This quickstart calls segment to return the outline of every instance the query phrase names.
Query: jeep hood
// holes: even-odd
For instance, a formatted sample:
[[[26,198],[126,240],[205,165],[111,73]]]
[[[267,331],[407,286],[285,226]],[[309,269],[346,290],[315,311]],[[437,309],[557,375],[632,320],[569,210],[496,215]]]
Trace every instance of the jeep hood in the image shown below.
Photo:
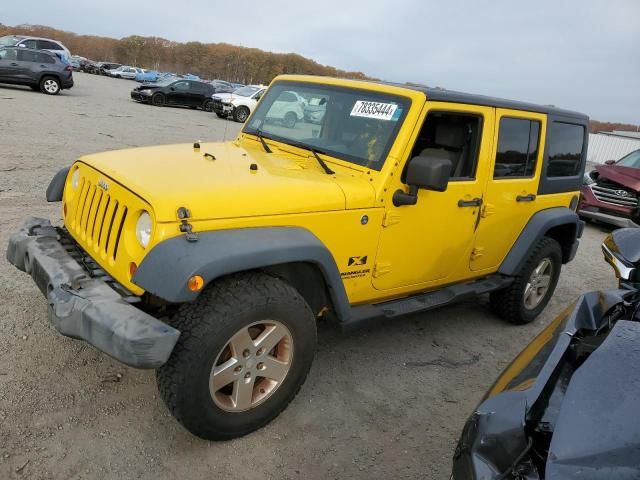
[[[613,164],[615,165],[599,165],[595,169],[601,177],[611,180],[623,186],[640,192],[640,169],[622,166]]]
[[[221,143],[203,143],[198,151],[188,144],[148,147],[114,151],[84,156],[77,161],[87,164],[132,191],[151,205],[158,223],[176,221],[176,212],[179,207],[188,207],[194,220],[201,220],[341,210],[351,208],[368,208],[374,206],[375,192],[370,183],[361,178],[361,173],[344,167],[335,166],[336,175],[326,175],[313,158],[275,149],[271,154],[251,148],[244,148],[236,142]]]

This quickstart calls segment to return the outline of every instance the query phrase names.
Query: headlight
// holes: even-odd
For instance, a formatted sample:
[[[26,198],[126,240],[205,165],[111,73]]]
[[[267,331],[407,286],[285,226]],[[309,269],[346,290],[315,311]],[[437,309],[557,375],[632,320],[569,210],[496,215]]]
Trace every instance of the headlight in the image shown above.
[[[77,189],[79,185],[80,174],[79,169],[80,168],[76,168],[74,171],[73,175],[72,173],[71,185],[73,189]]]
[[[141,246],[145,249],[148,245],[150,240],[152,229],[152,221],[150,216],[148,212],[144,211],[140,214],[136,226],[136,236]]]

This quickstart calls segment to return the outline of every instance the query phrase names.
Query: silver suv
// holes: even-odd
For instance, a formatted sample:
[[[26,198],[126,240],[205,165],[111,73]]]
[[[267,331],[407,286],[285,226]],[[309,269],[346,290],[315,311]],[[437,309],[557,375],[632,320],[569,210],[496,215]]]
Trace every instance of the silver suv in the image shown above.
[[[69,50],[61,43],[55,40],[46,38],[16,35],[8,35],[6,36],[0,37],[0,47],[7,46],[15,46],[25,48],[41,50],[46,50],[56,54],[68,62],[71,56],[71,55]]]

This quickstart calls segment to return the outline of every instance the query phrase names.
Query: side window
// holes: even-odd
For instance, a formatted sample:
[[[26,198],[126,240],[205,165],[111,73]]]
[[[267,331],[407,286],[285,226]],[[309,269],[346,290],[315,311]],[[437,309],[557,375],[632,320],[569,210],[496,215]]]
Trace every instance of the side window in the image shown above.
[[[494,179],[530,177],[534,175],[538,154],[540,131],[540,122],[535,120],[504,117],[500,120],[497,151],[494,172]]]
[[[190,90],[194,93],[202,93],[203,91],[203,85],[199,82],[191,82]]]
[[[189,82],[185,81],[181,81],[173,84],[173,88],[178,91],[184,92],[189,90]]]
[[[265,90],[261,90],[263,91],[258,91],[258,93],[254,94],[253,99],[257,101],[259,101],[262,95],[264,94]]]
[[[23,46],[27,48],[34,49],[38,48],[37,45],[37,43],[35,39],[29,39],[19,43],[20,46]]]
[[[575,124],[558,122],[552,122],[549,126],[548,133],[547,148],[548,154],[547,177],[565,177],[578,175],[580,169],[584,138],[584,126]]]
[[[475,178],[476,169],[478,160],[482,130],[482,116],[473,114],[438,111],[428,113],[412,151],[411,157],[417,156],[443,158],[449,159],[452,164],[451,181],[463,181]]]
[[[17,58],[17,50],[15,49],[4,49],[0,50],[0,60],[9,61],[15,61]]]
[[[50,41],[44,40],[38,40],[37,43],[37,48],[39,49],[52,50],[62,50],[62,48],[56,43]]]
[[[38,62],[38,52],[26,49],[25,49],[18,51],[18,59],[19,61],[30,62]]]

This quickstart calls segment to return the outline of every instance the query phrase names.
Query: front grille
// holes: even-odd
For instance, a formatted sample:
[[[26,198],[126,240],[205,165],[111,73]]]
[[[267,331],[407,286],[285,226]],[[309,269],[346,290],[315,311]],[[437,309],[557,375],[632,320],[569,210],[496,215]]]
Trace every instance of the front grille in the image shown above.
[[[127,215],[128,209],[126,205],[110,196],[108,192],[93,183],[88,179],[83,177],[81,182],[80,193],[73,213],[74,217],[71,226],[75,234],[91,249],[115,261],[117,259],[118,249],[123,228]]]
[[[638,200],[636,192],[608,179],[601,178],[594,184],[590,186],[594,195],[599,201],[612,204],[619,206],[634,208],[638,206]]]

